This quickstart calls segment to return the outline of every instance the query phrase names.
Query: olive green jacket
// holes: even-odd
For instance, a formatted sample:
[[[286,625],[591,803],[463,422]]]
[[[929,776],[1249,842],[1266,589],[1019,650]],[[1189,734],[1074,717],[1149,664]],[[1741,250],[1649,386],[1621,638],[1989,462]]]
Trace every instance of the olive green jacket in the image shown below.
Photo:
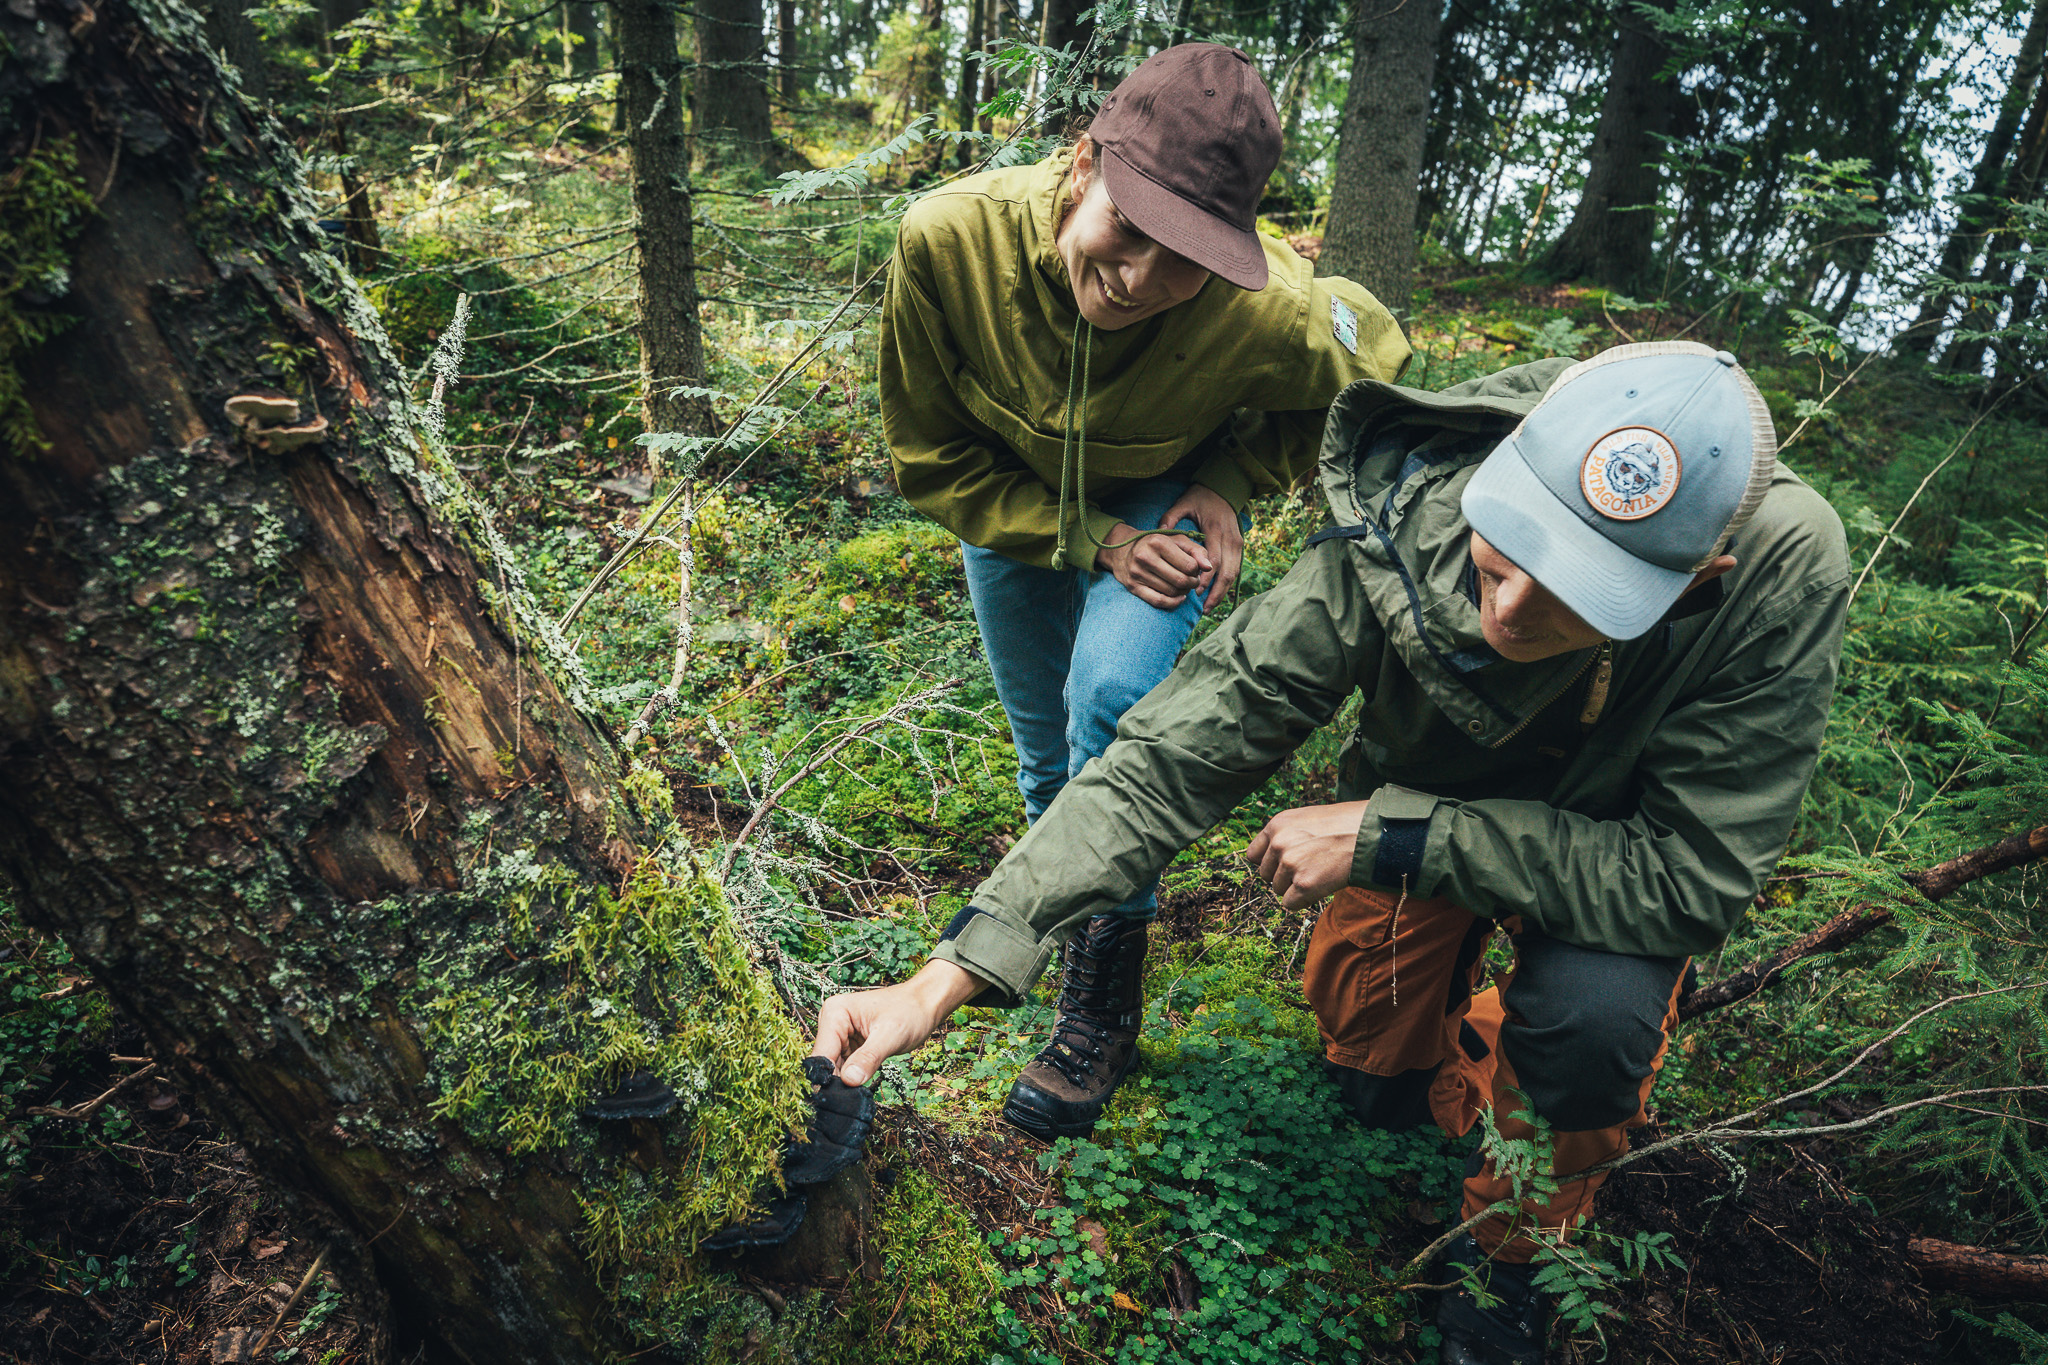
[[[1276,588],[1244,604],[1121,721],[1116,742],[1076,777],[979,890],[934,951],[996,985],[981,1003],[1016,1003],[1078,921],[1124,902],[1266,779],[1356,691],[1363,695],[1357,728],[1342,759],[1339,800],[1370,798],[1356,847],[1351,882],[1446,898],[1486,917],[1522,916],[1526,928],[1594,949],[1663,957],[1706,952],[1729,936],[1782,851],[1817,757],[1835,678],[1849,582],[1844,531],[1828,503],[1782,466],[1754,517],[1730,543],[1737,568],[1688,594],[1645,636],[1531,664],[1503,661],[1482,641],[1460,493],[1481,461],[1568,362],[1528,364],[1436,395],[1370,382],[1350,386],[1334,405],[1323,444],[1322,485],[1339,530],[1312,544]]]
[[[1055,567],[1071,344],[1079,319],[1054,236],[1066,197],[1070,153],[1043,162],[970,176],[919,201],[901,224],[883,316],[878,377],[883,420],[899,490],[909,502],[967,542],[1040,567]],[[1391,316],[1367,291],[1345,279],[1312,277],[1311,266],[1283,243],[1263,237],[1271,280],[1253,293],[1212,276],[1194,298],[1125,329],[1093,332],[1085,405],[1085,467],[1069,474],[1092,495],[1190,463],[1193,477],[1241,511],[1253,496],[1290,487],[1312,469],[1326,408],[1343,386],[1359,378],[1396,379],[1410,349]],[[1067,502],[1067,567],[1094,568],[1094,539],[1106,540],[1117,521],[1072,491]]]

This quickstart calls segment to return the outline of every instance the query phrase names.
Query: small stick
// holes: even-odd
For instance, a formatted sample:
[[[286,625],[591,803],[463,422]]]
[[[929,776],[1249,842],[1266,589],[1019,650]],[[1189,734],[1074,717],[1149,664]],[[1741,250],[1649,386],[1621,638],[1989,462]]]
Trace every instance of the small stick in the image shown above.
[[[102,1107],[116,1094],[136,1081],[157,1072],[156,1063],[151,1063],[125,1077],[100,1095],[75,1107],[69,1109],[49,1106],[32,1106],[26,1112],[31,1115],[76,1120],[86,1119]]]
[[[294,1292],[250,1351],[247,1358],[253,1360],[260,1355],[293,1307],[297,1304],[317,1275],[324,1262],[326,1251],[324,1247],[306,1272]]]

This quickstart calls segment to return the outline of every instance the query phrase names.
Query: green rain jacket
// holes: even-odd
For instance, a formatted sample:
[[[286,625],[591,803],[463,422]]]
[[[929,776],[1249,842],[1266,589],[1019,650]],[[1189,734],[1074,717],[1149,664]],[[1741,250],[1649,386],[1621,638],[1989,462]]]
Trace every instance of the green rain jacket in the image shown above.
[[[918,202],[901,224],[883,317],[878,372],[882,414],[899,490],[910,503],[967,542],[1040,567],[1056,567],[1071,339],[1079,322],[1068,275],[1053,240],[1066,198],[1070,152],[1040,163],[971,176]],[[1241,512],[1253,496],[1291,487],[1311,470],[1327,406],[1343,386],[1362,378],[1393,380],[1411,353],[1393,317],[1364,288],[1341,278],[1319,278],[1286,244],[1263,237],[1270,274],[1266,288],[1251,293],[1213,276],[1194,298],[1128,328],[1093,333],[1085,419],[1085,489],[1092,495],[1181,466]],[[1094,568],[1095,541],[1107,540],[1118,519],[1069,494],[1066,567]]]
[[[1264,781],[1357,690],[1360,720],[1342,759],[1339,800],[1370,798],[1356,847],[1351,882],[1437,897],[1587,948],[1669,957],[1711,950],[1731,933],[1782,851],[1817,758],[1836,674],[1849,580],[1844,531],[1828,503],[1781,465],[1760,508],[1729,546],[1738,567],[1688,594],[1645,636],[1526,665],[1502,660],[1481,638],[1461,495],[1478,465],[1570,362],[1549,359],[1434,394],[1369,381],[1351,385],[1334,404],[1323,442],[1321,482],[1338,530],[1311,544],[1278,587],[1244,604],[1121,721],[1116,742],[1073,780],[949,926],[934,952],[995,984],[975,1004],[1017,1004],[1074,925],[1125,901]]]

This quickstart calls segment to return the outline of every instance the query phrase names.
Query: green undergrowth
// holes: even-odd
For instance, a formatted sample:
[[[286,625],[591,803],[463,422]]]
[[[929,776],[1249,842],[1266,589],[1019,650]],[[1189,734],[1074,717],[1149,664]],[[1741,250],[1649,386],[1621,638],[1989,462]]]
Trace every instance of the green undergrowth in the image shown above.
[[[24,1113],[49,1090],[51,1077],[84,1060],[91,1047],[106,1037],[112,1025],[112,1010],[105,992],[94,986],[62,940],[44,935],[24,923],[8,897],[0,893],[0,1198],[4,1196],[24,1165],[32,1142],[48,1142],[56,1132],[72,1126]],[[20,1249],[0,1240],[0,1265]],[[120,1110],[109,1107],[98,1122],[106,1124]]]
[[[987,1360],[997,1320],[1002,1271],[965,1212],[954,1205],[930,1175],[911,1169],[877,1197],[867,1256],[879,1258],[879,1275],[859,1277],[819,1361],[832,1365],[860,1365],[880,1358],[906,1365],[976,1365]]]
[[[1385,1278],[1392,1267],[1381,1243],[1410,1202],[1448,1199],[1460,1176],[1463,1150],[1438,1138],[1364,1130],[1348,1118],[1320,1067],[1320,1050],[1300,1004],[1283,1014],[1258,997],[1227,995],[1232,969],[1183,983],[1183,999],[1217,989],[1185,1027],[1164,1029],[1147,1044],[1144,1069],[1119,1096],[1113,1115],[1089,1141],[1060,1140],[1040,1161],[1059,1176],[1064,1202],[1025,1225],[991,1234],[1015,1308],[1003,1321],[1004,1359],[1048,1365],[1079,1350],[1117,1362],[1364,1360],[1409,1335],[1414,1303]],[[1175,1279],[1200,1287],[1193,1305],[1175,1301]]]
[[[481,1141],[515,1154],[574,1151],[593,1174],[584,1183],[585,1244],[601,1270],[640,1274],[649,1293],[670,1292],[694,1278],[696,1242],[743,1214],[755,1189],[777,1170],[780,1134],[800,1125],[804,1097],[797,1030],[750,959],[719,889],[694,868],[642,863],[619,894],[575,888],[565,874],[515,854],[502,857],[478,878],[478,889],[504,906],[503,938],[476,936],[458,960],[423,963],[418,1005],[440,1094],[434,1108]],[[641,1070],[653,1072],[678,1093],[678,1108],[657,1122],[655,1152],[613,1150],[576,1117],[589,1098]]]

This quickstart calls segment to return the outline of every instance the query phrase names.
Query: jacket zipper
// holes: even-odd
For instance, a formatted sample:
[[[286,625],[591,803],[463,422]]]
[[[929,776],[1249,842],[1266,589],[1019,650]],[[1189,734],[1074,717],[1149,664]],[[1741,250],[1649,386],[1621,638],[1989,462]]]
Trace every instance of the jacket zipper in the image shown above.
[[[1531,723],[1549,705],[1574,687],[1594,665],[1596,661],[1607,657],[1606,647],[1593,651],[1577,671],[1562,685],[1550,694],[1509,731],[1487,747],[1496,750],[1510,741]]]

